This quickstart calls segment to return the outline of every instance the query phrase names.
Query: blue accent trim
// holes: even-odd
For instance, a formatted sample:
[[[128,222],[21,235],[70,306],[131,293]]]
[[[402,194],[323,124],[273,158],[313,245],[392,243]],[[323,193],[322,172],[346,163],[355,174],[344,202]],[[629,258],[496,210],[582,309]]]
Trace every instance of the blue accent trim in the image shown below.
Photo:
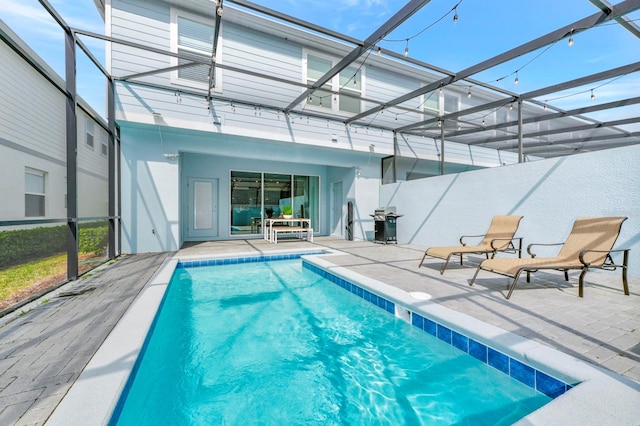
[[[411,324],[417,328],[424,331],[508,375],[528,386],[552,398],[559,396],[571,389],[574,385],[568,384],[551,376],[501,352],[419,314],[411,311]],[[395,315],[395,303],[345,280],[327,271],[309,263],[303,259],[302,263],[303,267],[338,285],[346,290],[383,309],[390,313]]]
[[[556,398],[566,392],[567,384],[544,373],[536,369],[536,390],[552,398]]]
[[[535,388],[535,369],[517,360],[510,358],[510,368],[511,376],[525,384],[530,387]]]
[[[439,324],[437,326],[437,338],[449,344],[452,344],[452,330],[447,327],[446,327]]]
[[[307,255],[312,255],[327,254],[324,252],[319,251],[319,252],[300,253],[269,255],[264,255],[243,257],[218,259],[200,260],[193,260],[179,261],[175,269],[180,269],[198,267],[212,266],[259,262],[297,259]]]
[[[487,364],[487,346],[474,340],[470,338],[469,341],[469,354],[475,358]]]
[[[464,352],[468,353],[469,351],[469,338],[455,331],[452,331],[452,345],[458,349],[463,351]]]
[[[488,364],[506,374],[510,374],[509,367],[509,361],[510,357],[495,350],[495,349],[488,347]]]

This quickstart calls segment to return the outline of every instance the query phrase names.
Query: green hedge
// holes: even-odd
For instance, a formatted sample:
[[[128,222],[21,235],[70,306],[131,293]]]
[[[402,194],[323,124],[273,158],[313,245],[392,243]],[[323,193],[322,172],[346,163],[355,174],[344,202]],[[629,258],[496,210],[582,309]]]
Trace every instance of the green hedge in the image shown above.
[[[0,232],[0,269],[35,261],[66,252],[66,225],[50,227],[41,227],[30,229],[6,231]],[[104,253],[107,247],[108,239],[106,222],[96,222],[87,224],[81,224],[78,237],[79,241],[79,252],[100,255]]]

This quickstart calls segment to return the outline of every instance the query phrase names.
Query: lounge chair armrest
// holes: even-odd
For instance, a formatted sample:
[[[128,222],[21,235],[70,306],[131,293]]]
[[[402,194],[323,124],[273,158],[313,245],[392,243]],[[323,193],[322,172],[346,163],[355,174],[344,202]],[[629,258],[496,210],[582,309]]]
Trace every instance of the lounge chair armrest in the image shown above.
[[[466,246],[466,245],[463,241],[464,238],[478,238],[485,237],[486,234],[483,234],[479,235],[465,235],[461,236],[459,241],[462,246]]]
[[[612,253],[620,252],[624,252],[624,257],[623,266],[627,266],[628,253],[631,249],[614,249],[610,250],[582,250],[579,254],[579,260],[584,266],[588,267],[592,264],[585,261],[584,257],[586,253],[605,253],[609,255]]]
[[[540,243],[532,243],[527,246],[527,253],[533,258],[537,257],[535,256],[537,255],[531,251],[532,247],[537,246],[560,246],[565,244],[563,243],[552,243],[548,244]]]
[[[494,242],[499,241],[508,241],[513,243],[514,241],[518,241],[518,239],[520,243],[519,246],[521,246],[522,242],[522,237],[516,237],[512,238],[498,238],[492,239],[490,244],[492,249],[496,251],[496,247],[494,246]]]

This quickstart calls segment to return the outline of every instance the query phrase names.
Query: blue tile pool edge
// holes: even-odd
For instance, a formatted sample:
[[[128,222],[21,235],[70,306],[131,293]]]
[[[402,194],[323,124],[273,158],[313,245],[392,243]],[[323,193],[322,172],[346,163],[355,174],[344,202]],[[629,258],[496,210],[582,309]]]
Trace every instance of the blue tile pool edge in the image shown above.
[[[435,321],[422,314],[413,311],[402,306],[410,315],[410,324],[424,331],[466,353],[528,386],[554,399],[571,389],[580,383],[569,384],[504,353],[497,350],[462,333]],[[302,263],[303,267],[317,274],[333,283],[382,309],[391,314],[396,315],[396,303],[365,288],[311,263],[303,258]]]
[[[223,265],[240,264],[268,261],[288,260],[297,259],[307,255],[317,255],[326,254],[326,251],[314,251],[310,252],[283,253],[275,254],[266,254],[245,256],[228,257],[212,259],[183,260],[179,260],[176,269],[202,267]]]

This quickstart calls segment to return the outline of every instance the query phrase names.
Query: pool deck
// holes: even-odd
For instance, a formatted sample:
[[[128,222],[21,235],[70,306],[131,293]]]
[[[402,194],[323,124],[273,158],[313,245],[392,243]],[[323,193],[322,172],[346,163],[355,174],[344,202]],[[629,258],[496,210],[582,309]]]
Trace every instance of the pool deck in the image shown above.
[[[462,266],[453,262],[443,276],[439,272],[441,261],[429,258],[421,269],[417,267],[425,247],[413,245],[384,245],[361,241],[348,241],[327,237],[317,237],[314,243],[303,241],[284,241],[276,245],[260,240],[240,240],[194,244],[179,251],[176,257],[201,257],[237,253],[257,253],[315,247],[328,247],[346,254],[330,256],[332,263],[409,292],[424,292],[431,295],[431,301],[594,364],[640,383],[640,278],[629,279],[630,296],[624,296],[619,271],[587,273],[584,299],[577,296],[577,272],[570,273],[570,280],[567,284],[559,272],[541,272],[534,274],[530,285],[523,278],[509,301],[505,299],[507,278],[481,271],[473,288],[467,284],[476,269],[472,266],[482,257],[472,257]],[[31,425],[43,424],[57,406],[123,314],[165,260],[174,253],[126,255],[110,265],[103,265],[81,280],[67,284],[40,299],[0,319],[0,424]],[[640,391],[630,389],[631,394],[626,397],[640,405]]]

